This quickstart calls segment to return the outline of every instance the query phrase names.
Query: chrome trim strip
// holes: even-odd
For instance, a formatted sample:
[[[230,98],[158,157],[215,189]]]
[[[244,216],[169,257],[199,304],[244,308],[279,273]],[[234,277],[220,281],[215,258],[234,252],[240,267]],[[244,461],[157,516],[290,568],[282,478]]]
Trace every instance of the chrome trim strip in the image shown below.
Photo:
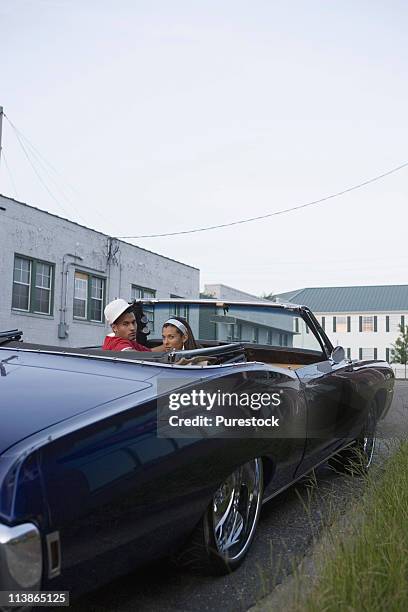
[[[50,579],[55,577],[61,574],[61,548],[59,531],[55,531],[46,535],[47,552],[48,562],[48,576]],[[55,551],[57,556],[57,561],[55,565],[53,565],[53,559],[55,555]]]
[[[177,363],[162,363],[162,362],[139,359],[130,359],[115,357],[96,355],[91,353],[87,354],[81,354],[64,350],[58,351],[35,349],[28,349],[17,347],[12,347],[6,346],[4,347],[0,347],[0,350],[4,348],[9,351],[14,351],[32,353],[55,355],[60,355],[64,356],[106,361],[151,366],[149,367],[172,368],[179,368],[185,371],[186,367],[185,365],[177,365]],[[210,365],[204,366],[207,369],[216,369],[226,367],[235,367],[251,364],[256,364],[260,363],[264,365],[264,362],[250,361],[252,362],[238,362],[227,364]],[[189,369],[203,370],[203,366],[197,365],[188,365]],[[201,351],[201,349],[196,350]]]
[[[134,300],[135,303],[148,304],[169,304],[167,303],[176,304],[178,303],[183,304],[191,304],[198,305],[202,304],[209,305],[214,305],[222,308],[224,305],[231,306],[235,305],[238,306],[264,306],[274,308],[280,308],[292,310],[299,310],[305,308],[304,306],[296,303],[286,302],[273,302],[269,300],[262,300],[261,297],[258,301],[252,300],[241,300],[243,301],[224,299],[209,299],[205,298],[201,299],[177,298],[170,298],[166,299],[162,298],[142,298]],[[129,303],[131,306],[132,302]]]
[[[338,454],[342,450],[353,444],[354,440],[351,440],[344,445],[340,447],[326,457],[315,464],[304,472],[303,472],[290,482],[279,489],[273,492],[262,500],[262,505],[268,502],[282,492],[289,488],[322,464],[326,463],[330,458]]]

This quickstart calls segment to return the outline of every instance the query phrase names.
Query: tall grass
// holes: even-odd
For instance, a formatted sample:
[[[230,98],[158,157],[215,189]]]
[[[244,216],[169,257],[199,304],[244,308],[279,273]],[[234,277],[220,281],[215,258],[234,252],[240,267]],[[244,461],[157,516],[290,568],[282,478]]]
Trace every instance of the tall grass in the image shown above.
[[[333,539],[334,548],[325,552],[326,556],[317,585],[307,599],[295,608],[311,612],[368,611],[372,612],[395,611],[408,611],[408,442],[403,442],[394,455],[388,459],[384,472],[369,477],[366,490],[361,500],[350,517],[350,524],[346,532],[337,534]]]

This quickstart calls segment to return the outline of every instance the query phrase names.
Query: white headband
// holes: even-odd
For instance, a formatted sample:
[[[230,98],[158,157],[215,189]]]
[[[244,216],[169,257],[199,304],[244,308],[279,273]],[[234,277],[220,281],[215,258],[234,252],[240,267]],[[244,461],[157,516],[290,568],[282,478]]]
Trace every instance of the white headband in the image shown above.
[[[176,327],[180,331],[184,334],[188,336],[188,331],[185,325],[181,322],[176,319],[170,318],[163,325],[163,326],[167,325],[171,325]]]

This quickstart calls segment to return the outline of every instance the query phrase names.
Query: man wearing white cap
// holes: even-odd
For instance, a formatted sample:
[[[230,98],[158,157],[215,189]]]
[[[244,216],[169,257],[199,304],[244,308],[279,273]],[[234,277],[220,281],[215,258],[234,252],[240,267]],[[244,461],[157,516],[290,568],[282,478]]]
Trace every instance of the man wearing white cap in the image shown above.
[[[116,351],[127,351],[131,350],[142,351],[150,351],[152,350],[136,342],[136,336],[137,326],[135,316],[132,308],[126,300],[122,299],[115,299],[106,306],[104,312],[107,322],[111,325],[113,333],[106,335],[102,349]],[[162,350],[160,346],[154,350]]]

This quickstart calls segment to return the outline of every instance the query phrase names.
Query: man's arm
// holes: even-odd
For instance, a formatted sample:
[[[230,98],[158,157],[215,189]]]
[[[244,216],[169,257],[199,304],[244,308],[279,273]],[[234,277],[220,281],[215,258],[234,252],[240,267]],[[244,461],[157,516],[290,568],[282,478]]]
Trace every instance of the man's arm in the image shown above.
[[[156,347],[151,348],[151,351],[154,352],[164,352],[165,350],[164,345],[162,344]]]

